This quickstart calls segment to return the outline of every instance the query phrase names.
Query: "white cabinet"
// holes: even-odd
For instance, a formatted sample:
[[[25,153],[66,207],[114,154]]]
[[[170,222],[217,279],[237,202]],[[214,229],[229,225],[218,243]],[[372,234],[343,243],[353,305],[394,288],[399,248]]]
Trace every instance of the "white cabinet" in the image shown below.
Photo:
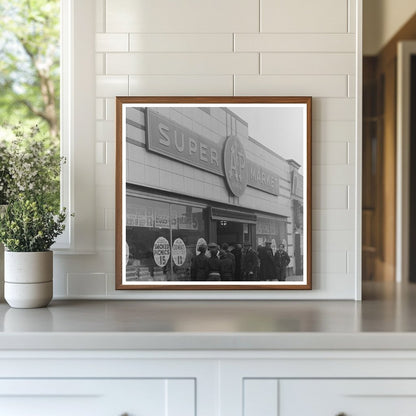
[[[94,379],[61,380],[41,379],[30,379],[28,380],[0,380],[0,404],[1,414],[9,416],[32,416],[36,415],[49,416],[59,415],[64,416],[89,416],[93,415],[108,416],[140,416],[144,415],[165,416],[195,416],[195,379],[169,380],[151,379],[137,380],[131,379],[127,380],[119,379],[106,380]]]
[[[335,416],[342,414],[349,416],[414,416],[416,407],[416,352],[408,351],[241,351],[121,351],[0,351],[0,414],[10,416],[73,416],[122,416]]]

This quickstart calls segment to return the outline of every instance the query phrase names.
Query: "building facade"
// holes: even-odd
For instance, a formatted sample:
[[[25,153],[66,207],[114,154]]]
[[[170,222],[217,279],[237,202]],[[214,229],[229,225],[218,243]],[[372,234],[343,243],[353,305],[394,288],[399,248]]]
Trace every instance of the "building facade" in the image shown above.
[[[125,131],[126,149],[126,242],[128,261],[126,272],[126,281],[190,281],[190,265],[199,245],[205,242],[227,243],[231,246],[250,243],[255,249],[269,241],[274,251],[283,243],[291,259],[287,273],[295,280],[303,280],[303,179],[299,170],[301,166],[296,161],[284,159],[250,136],[247,122],[229,108],[216,106],[202,107],[172,106],[154,107],[127,106]]]

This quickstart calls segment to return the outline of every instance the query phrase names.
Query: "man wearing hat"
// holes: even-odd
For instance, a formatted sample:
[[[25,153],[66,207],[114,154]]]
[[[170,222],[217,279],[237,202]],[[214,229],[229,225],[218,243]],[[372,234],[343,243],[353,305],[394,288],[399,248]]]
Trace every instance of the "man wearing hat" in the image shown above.
[[[207,248],[206,244],[202,244],[198,246],[197,250],[199,253],[197,256],[193,257],[191,265],[191,279],[194,281],[206,281],[208,278],[209,268],[208,259],[206,253]]]
[[[242,272],[244,280],[249,281],[253,281],[257,280],[258,276],[258,270],[259,260],[257,254],[250,243],[246,242],[248,243],[244,243],[244,252],[242,258]]]
[[[273,251],[271,247],[271,241],[266,241],[264,247],[259,248],[260,270],[261,280],[267,280],[265,281],[275,280],[276,276],[275,275],[275,264],[274,260]]]
[[[276,270],[277,278],[279,281],[285,281],[286,279],[286,269],[290,262],[290,258],[288,254],[285,250],[285,248],[284,244],[279,244],[279,248],[276,252],[274,257],[275,261]]]
[[[218,244],[212,242],[208,244],[208,248],[210,252],[210,258],[208,258],[208,281],[220,281],[221,279],[220,270],[221,272],[221,265],[220,260],[218,257]]]

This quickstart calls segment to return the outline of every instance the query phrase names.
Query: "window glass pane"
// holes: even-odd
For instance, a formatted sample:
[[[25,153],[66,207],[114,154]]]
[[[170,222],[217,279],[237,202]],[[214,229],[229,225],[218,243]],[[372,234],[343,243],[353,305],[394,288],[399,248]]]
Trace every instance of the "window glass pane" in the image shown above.
[[[126,201],[126,240],[129,258],[126,270],[126,281],[185,281],[190,280],[191,259],[196,253],[196,245],[199,238],[206,238],[205,209],[190,206],[168,203],[139,197],[127,196]]]
[[[172,274],[169,280],[175,280],[186,281],[190,280],[191,259],[196,253],[196,245],[199,238],[206,238],[205,221],[204,209],[190,206],[171,204],[172,234]]]
[[[126,241],[128,248],[129,259],[126,269],[126,281],[162,281],[167,280],[168,274],[170,274],[170,236],[169,213],[169,204],[163,202],[128,196],[126,199]]]
[[[256,229],[256,233],[257,245],[261,245],[263,246],[266,241],[270,241],[272,244],[272,248],[274,254],[279,244],[283,243],[287,250],[287,223],[285,219],[275,217],[275,219],[264,217],[258,217],[257,222]]]

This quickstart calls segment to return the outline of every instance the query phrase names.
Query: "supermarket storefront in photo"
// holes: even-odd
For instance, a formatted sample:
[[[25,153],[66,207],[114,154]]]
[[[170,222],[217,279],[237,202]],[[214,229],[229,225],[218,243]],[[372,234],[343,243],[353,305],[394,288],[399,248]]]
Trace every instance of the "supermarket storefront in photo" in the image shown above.
[[[274,251],[283,243],[291,259],[287,274],[294,280],[302,277],[303,200],[302,177],[299,171],[300,165],[293,160],[285,160],[248,135],[248,124],[231,109],[223,107],[155,107],[151,108],[129,107],[126,116],[126,237],[128,261],[126,272],[126,281],[189,281],[191,260],[200,244],[214,242],[235,247],[238,243],[245,247],[249,242],[255,250],[269,241]]]

